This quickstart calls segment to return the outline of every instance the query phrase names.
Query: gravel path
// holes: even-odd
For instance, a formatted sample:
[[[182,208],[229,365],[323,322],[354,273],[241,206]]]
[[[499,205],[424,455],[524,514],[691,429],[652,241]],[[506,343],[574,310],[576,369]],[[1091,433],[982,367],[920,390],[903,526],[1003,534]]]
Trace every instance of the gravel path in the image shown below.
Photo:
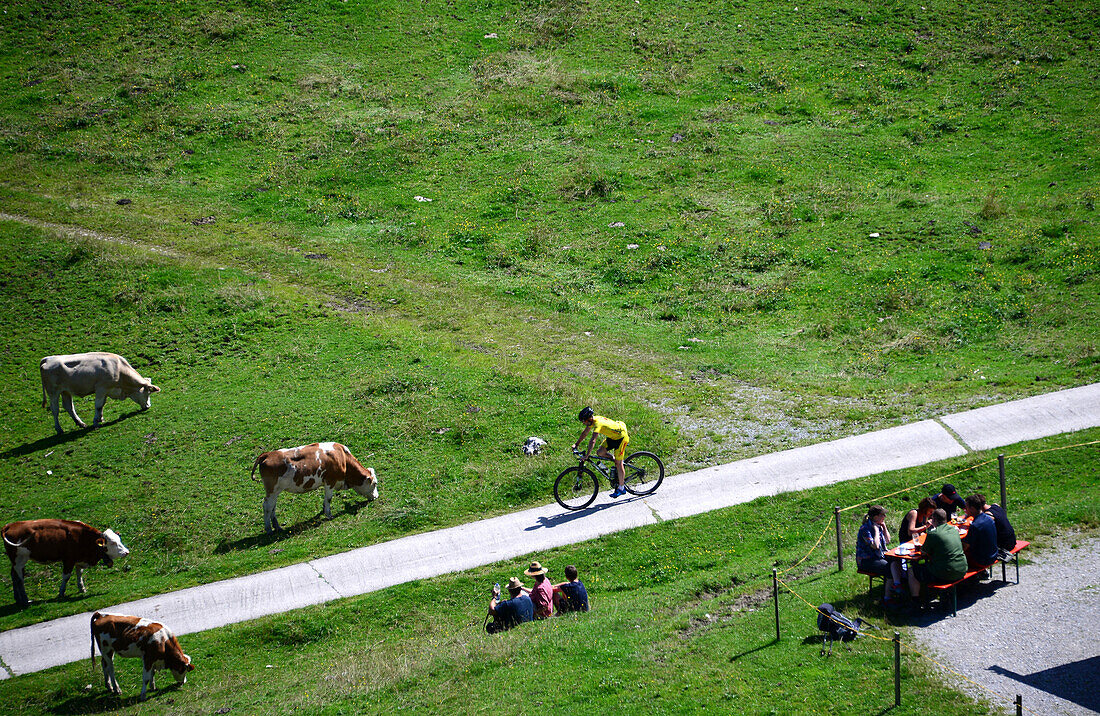
[[[1008,565],[1008,585],[1001,583],[999,565],[992,570],[992,579],[959,594],[958,618],[938,614],[923,621],[914,634],[919,649],[985,688],[980,688],[953,674],[946,674],[947,681],[1002,708],[1007,713],[1013,713],[1016,694],[1022,695],[1025,714],[1079,715],[1100,713],[1100,535],[1069,534],[1056,539],[1050,549],[1023,552],[1033,562],[1020,565],[1020,585],[1013,584],[1015,568]]]

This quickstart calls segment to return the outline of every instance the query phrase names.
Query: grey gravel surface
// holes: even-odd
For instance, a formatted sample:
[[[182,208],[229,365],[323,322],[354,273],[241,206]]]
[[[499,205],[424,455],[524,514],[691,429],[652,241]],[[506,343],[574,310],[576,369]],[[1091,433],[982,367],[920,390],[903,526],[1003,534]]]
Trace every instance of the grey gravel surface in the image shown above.
[[[1100,536],[1072,534],[1056,538],[1049,549],[1025,550],[1026,561],[1020,567],[1020,585],[1014,584],[1015,569],[1008,565],[1008,585],[1002,583],[1000,566],[993,569],[992,579],[960,593],[957,618],[935,613],[919,622],[924,625],[914,630],[915,646],[959,674],[945,673],[945,681],[1010,713],[1015,713],[1015,697],[1021,695],[1025,714],[1079,715],[1100,713]]]

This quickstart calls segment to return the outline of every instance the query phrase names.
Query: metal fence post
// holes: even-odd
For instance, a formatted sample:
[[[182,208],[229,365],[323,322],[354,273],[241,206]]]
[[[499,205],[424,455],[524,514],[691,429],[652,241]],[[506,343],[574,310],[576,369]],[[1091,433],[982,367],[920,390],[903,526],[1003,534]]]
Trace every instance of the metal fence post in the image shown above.
[[[835,506],[834,509],[836,529],[837,556],[838,566],[838,571],[843,570],[843,558],[841,532],[840,510],[840,506]]]
[[[1016,707],[1016,712],[1017,716],[1022,716],[1023,714],[1022,696],[1019,694],[1017,694],[1015,703]]]
[[[901,657],[900,632],[894,631],[894,640],[895,692],[895,707],[901,707],[901,680],[900,669]]]
[[[776,641],[780,641],[779,601],[778,603],[778,588],[777,569],[773,567],[773,590],[775,615]]]
[[[1006,485],[1005,462],[1005,458],[1004,454],[999,454],[998,457],[999,470],[1000,486],[1001,506],[1007,511],[1007,498]]]

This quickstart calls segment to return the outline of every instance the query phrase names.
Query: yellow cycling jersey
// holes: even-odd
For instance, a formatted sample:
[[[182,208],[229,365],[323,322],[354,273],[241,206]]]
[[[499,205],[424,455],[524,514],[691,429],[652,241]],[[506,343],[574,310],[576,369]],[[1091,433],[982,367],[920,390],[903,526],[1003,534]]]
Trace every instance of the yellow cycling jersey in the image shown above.
[[[628,436],[627,426],[624,422],[611,420],[599,415],[593,415],[594,424],[594,431],[612,440],[619,440]]]

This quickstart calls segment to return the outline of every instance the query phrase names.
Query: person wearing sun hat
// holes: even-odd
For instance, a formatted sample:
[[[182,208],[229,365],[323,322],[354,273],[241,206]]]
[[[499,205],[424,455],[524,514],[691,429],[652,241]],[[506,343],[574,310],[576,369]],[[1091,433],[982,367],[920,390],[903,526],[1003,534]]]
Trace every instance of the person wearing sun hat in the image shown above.
[[[958,508],[965,508],[965,500],[959,496],[955,486],[951,484],[944,484],[939,494],[933,496],[932,498],[938,508],[944,509],[950,519]]]
[[[548,571],[537,561],[533,561],[524,574],[534,579],[534,585],[529,592],[534,608],[535,619],[541,619],[550,618],[553,614],[553,588],[546,576]]]
[[[489,613],[494,620],[486,624],[486,631],[491,634],[507,630],[521,623],[532,621],[534,617],[534,607],[531,599],[523,583],[516,577],[511,577],[507,586],[511,599],[501,601],[499,588],[494,588],[492,598],[489,604]]]

